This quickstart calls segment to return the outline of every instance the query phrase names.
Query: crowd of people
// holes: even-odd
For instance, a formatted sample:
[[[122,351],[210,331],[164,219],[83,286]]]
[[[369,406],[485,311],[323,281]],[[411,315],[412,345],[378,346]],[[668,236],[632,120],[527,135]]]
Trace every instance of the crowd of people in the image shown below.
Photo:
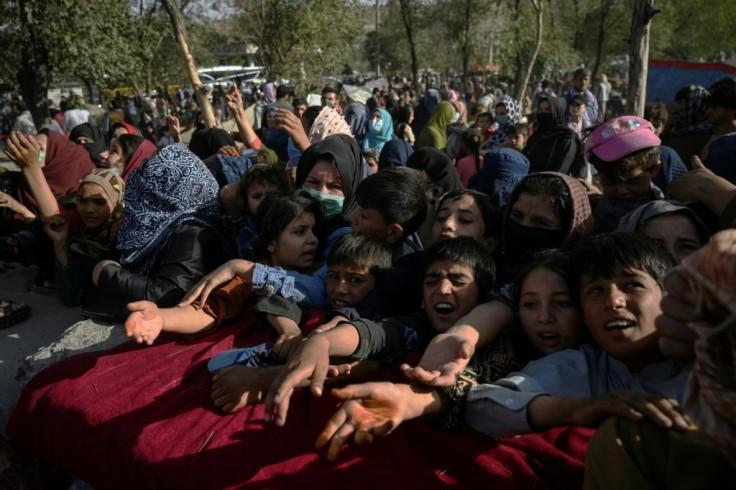
[[[238,131],[206,126],[201,114],[192,112],[189,147],[181,144],[186,125],[164,102],[145,101],[139,121],[117,96],[102,125],[77,108],[57,113],[39,129],[20,118],[2,149],[22,170],[0,195],[3,217],[0,259],[39,266],[33,287],[54,291],[66,306],[81,306],[84,317],[121,322],[131,342],[116,349],[72,357],[48,368],[28,383],[8,426],[8,436],[18,446],[99,488],[146,487],[137,480],[156,467],[173,475],[179,458],[224,450],[235,437],[264,444],[253,419],[284,427],[307,406],[297,387],[319,398],[331,384],[334,402],[324,410],[315,444],[334,462],[347,445],[401,437],[397,428],[416,418],[452,434],[464,425],[494,439],[570,426],[600,429],[577,465],[578,482],[589,488],[657,488],[690,481],[691,473],[676,463],[696,454],[709,465],[698,481],[719,482],[735,471],[734,350],[736,216],[736,78],[723,78],[710,87],[684,86],[670,106],[648,103],[644,117],[622,114],[603,75],[590,90],[590,71],[580,68],[565,89],[546,80],[522,102],[479,79],[419,88],[396,78],[365,101],[349,100],[338,87],[324,86],[320,105],[311,106],[290,87],[265,84],[250,121],[242,93],[235,84],[221,98]],[[218,423],[248,412],[248,433],[235,436],[237,426],[213,432],[192,449],[180,440],[187,424]],[[0,329],[23,320],[29,305],[3,301]],[[103,458],[117,458],[125,477],[113,484]],[[200,397],[188,398],[182,387],[192,378]],[[147,389],[154,379],[172,379],[158,391]],[[80,443],[57,444],[72,434],[82,434]],[[145,448],[177,448],[169,455]],[[182,95],[177,105],[185,109],[192,102]],[[204,487],[228,486],[211,480]],[[277,445],[290,445],[288,433]],[[259,452],[277,451],[267,443]]]

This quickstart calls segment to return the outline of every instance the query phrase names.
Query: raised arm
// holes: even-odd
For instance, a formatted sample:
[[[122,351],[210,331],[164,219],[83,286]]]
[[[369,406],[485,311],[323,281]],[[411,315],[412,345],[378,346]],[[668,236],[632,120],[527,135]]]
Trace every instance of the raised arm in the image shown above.
[[[245,114],[245,109],[243,105],[242,96],[236,85],[234,83],[225,98],[226,103],[233,116],[239,131],[240,138],[246,147],[258,150],[261,148],[261,143]]]
[[[38,205],[42,217],[47,217],[59,214],[58,203],[49,186],[42,169],[45,163],[46,134],[39,134],[36,138],[32,135],[13,132],[7,140],[3,149],[9,158],[21,167],[22,173]]]

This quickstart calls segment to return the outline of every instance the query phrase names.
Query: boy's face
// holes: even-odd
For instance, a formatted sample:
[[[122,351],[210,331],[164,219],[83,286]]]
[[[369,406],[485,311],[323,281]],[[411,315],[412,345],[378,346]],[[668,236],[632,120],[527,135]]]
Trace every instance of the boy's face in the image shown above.
[[[487,132],[489,128],[491,125],[491,120],[488,116],[484,116],[482,117],[478,117],[477,121],[477,125],[480,131],[483,133]]]
[[[612,278],[594,278],[584,272],[581,277],[580,294],[585,321],[595,341],[608,353],[636,370],[658,358],[659,354],[654,320],[662,313],[660,306],[662,292],[658,284],[645,270],[631,269],[617,274]]]
[[[626,173],[620,175],[618,180],[612,181],[601,173],[600,180],[603,192],[608,198],[625,201],[634,202],[648,197],[651,184],[652,178],[656,176],[661,166],[661,162],[649,170],[644,170],[640,168],[636,168]]]
[[[515,134],[509,136],[506,146],[509,148],[514,149],[521,152],[524,148],[526,141],[526,137],[522,134]]]
[[[249,212],[253,215],[255,215],[262,201],[268,193],[276,190],[274,186],[268,182],[253,182],[248,188],[248,192],[247,203]]]
[[[375,286],[375,277],[370,272],[369,268],[352,267],[344,265],[333,265],[328,267],[326,282],[326,292],[331,304],[332,309],[337,309],[349,307],[362,301]]]
[[[376,210],[357,206],[350,217],[352,230],[354,232],[364,232],[372,236],[385,240],[390,244],[396,243],[397,241],[392,225],[388,224],[381,214]]]
[[[449,261],[438,261],[429,265],[424,275],[423,288],[423,298],[422,307],[425,311],[434,330],[444,332],[452,326],[461,318],[467,314],[477,305],[479,292],[472,267]]]

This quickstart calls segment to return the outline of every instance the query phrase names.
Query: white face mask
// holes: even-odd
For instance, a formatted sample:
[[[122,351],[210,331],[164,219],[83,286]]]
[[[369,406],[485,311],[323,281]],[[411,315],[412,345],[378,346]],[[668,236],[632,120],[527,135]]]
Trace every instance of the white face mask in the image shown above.
[[[457,112],[455,112],[450,122],[450,124],[454,124],[455,123],[459,120],[460,116],[461,115]]]

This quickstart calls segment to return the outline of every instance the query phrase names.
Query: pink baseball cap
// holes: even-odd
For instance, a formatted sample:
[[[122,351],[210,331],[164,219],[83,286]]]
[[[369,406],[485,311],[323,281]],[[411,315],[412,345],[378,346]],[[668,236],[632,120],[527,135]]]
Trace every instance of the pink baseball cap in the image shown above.
[[[591,153],[606,162],[612,162],[638,150],[661,145],[661,140],[654,132],[652,124],[647,120],[634,116],[622,116],[611,119],[598,127],[590,134],[586,142],[585,153],[586,159],[590,160]]]

